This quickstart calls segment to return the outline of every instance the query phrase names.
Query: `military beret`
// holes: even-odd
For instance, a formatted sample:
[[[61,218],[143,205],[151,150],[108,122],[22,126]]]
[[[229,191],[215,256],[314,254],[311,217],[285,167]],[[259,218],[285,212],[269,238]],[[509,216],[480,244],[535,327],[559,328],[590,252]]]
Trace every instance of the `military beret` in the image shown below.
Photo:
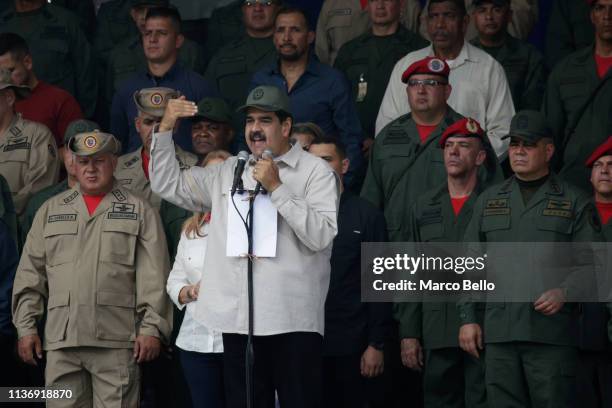
[[[12,89],[15,93],[17,100],[25,99],[30,96],[31,92],[30,88],[26,86],[15,85],[12,80],[10,71],[6,69],[0,69],[0,90],[8,89]]]
[[[238,112],[244,111],[249,108],[255,108],[263,111],[274,112],[281,111],[291,116],[292,116],[289,99],[285,92],[274,86],[263,85],[255,88],[250,92],[247,98],[246,104],[242,106],[238,109]]]
[[[134,102],[138,110],[150,115],[162,118],[168,102],[171,99],[175,99],[181,96],[180,92],[171,88],[159,87],[153,88],[145,88],[134,92],[133,97]]]
[[[514,137],[534,143],[545,137],[552,137],[552,131],[545,116],[541,112],[530,110],[523,110],[516,113],[511,120],[509,134],[502,137],[503,140],[510,137]]]
[[[484,139],[485,133],[478,122],[471,118],[462,118],[445,129],[441,137],[439,146],[444,147],[446,140],[450,137],[475,137],[479,138]]]
[[[491,3],[496,6],[500,7],[505,6],[509,6],[510,4],[510,0],[473,0],[472,5],[473,7],[477,7],[482,5]]]
[[[443,77],[448,78],[450,73],[450,68],[447,63],[443,60],[435,57],[427,57],[423,59],[418,61],[417,61],[412,64],[406,69],[402,75],[401,79],[403,83],[407,83],[409,78],[413,75],[417,74],[421,74],[438,75]]]
[[[145,6],[164,7],[169,6],[170,3],[169,0],[131,0],[130,3],[132,8]]]
[[[68,126],[64,134],[64,143],[67,144],[72,137],[80,133],[91,132],[95,130],[99,130],[100,126],[96,123],[92,121],[84,119],[79,119],[71,122]]]
[[[198,110],[193,119],[196,120],[207,119],[215,122],[226,123],[231,121],[232,115],[229,106],[224,100],[220,98],[206,97],[197,104]]]
[[[595,161],[596,161],[603,156],[608,155],[612,155],[612,136],[609,136],[607,140],[602,144],[596,148],[588,159],[585,163],[586,167],[592,167]]]
[[[69,140],[68,147],[76,156],[92,156],[96,154],[106,153],[110,153],[114,155],[119,155],[121,151],[121,143],[111,134],[95,130],[90,132],[78,133]]]
[[[591,6],[598,0],[586,0],[587,4],[590,6]]]

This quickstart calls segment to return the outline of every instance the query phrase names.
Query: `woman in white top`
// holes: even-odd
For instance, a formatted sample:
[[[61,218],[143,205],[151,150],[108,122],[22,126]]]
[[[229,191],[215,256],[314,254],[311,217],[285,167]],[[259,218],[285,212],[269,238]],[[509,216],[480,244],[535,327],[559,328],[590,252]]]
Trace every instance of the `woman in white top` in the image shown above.
[[[207,231],[211,213],[195,213],[184,224],[177,250],[176,258],[167,282],[166,290],[172,300],[180,310],[187,307],[176,341],[176,345],[179,351],[181,365],[190,391],[193,407],[220,408],[225,407],[223,380],[223,349],[222,334],[206,327],[194,318],[195,302],[198,297],[200,282],[203,272],[204,259],[207,243]],[[231,155],[224,151],[214,151],[207,154],[203,166],[221,163]]]

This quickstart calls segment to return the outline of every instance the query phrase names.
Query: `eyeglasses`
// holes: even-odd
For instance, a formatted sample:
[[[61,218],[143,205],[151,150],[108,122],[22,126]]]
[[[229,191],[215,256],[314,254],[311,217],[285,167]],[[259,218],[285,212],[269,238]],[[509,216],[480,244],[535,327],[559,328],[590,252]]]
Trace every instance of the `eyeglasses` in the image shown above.
[[[419,80],[415,79],[412,79],[408,80],[408,87],[414,87],[421,86],[430,87],[446,85],[449,83],[447,82],[430,79],[425,79]]]
[[[246,6],[249,7],[253,6],[258,3],[264,6],[272,6],[272,5],[277,3],[276,1],[272,0],[265,0],[267,1],[260,0],[248,0],[244,2],[245,7]]]

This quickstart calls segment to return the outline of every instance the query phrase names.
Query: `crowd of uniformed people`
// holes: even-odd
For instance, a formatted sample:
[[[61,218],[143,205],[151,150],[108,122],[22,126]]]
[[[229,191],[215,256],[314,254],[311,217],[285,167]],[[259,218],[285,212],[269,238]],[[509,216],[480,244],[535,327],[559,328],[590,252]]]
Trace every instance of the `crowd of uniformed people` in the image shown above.
[[[255,285],[255,407],[415,407],[585,407],[612,408],[612,303],[570,303],[572,281],[563,281],[526,303],[361,303],[360,258],[362,242],[606,242],[612,232],[612,0],[328,0],[301,4],[287,0],[176,1],[172,0],[10,0],[0,7],[0,387],[59,386],[74,390],[74,399],[46,401],[52,407],[245,407],[246,291],[230,292],[222,281],[241,288],[247,277],[219,259],[226,245],[218,225],[227,221],[227,194],[237,152],[250,150],[243,181],[264,186],[279,214],[279,250],[286,250]],[[301,263],[304,268],[289,279],[274,275]],[[544,35],[538,46],[532,45],[535,31]],[[261,154],[266,146],[275,158]]]

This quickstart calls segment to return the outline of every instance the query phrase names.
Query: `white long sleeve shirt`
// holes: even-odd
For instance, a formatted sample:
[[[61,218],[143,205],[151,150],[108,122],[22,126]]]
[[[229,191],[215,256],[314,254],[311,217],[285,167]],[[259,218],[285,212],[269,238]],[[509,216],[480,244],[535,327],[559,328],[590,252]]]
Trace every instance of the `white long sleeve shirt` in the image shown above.
[[[278,211],[277,240],[277,256],[273,258],[259,258],[254,260],[254,335],[270,335],[294,332],[315,332],[324,334],[324,306],[329,285],[331,248],[337,231],[337,212],[339,197],[337,181],[333,171],[323,160],[309,154],[296,145],[285,154],[275,159],[282,184],[269,197]],[[228,210],[228,198],[237,159],[233,157],[218,165],[181,169],[176,159],[171,132],[154,132],[151,149],[150,172],[152,190],[163,198],[185,209],[201,212],[211,210],[212,214],[202,280],[195,315],[205,326],[227,333],[246,334],[248,329],[247,258],[226,257]],[[253,167],[248,162],[242,178],[245,189],[254,189],[256,183],[252,176]]]
[[[508,134],[511,120],[515,112],[507,79],[502,66],[487,53],[466,42],[456,60],[447,61],[450,67],[450,73],[449,82],[452,88],[448,103],[455,111],[464,116],[476,119],[487,133],[498,158],[507,151],[509,141],[500,138]],[[376,123],[376,131],[377,135],[389,122],[411,111],[406,92],[406,85],[401,82],[401,77],[403,73],[411,64],[428,56],[434,56],[434,51],[431,45],[426,48],[409,53],[397,62],[392,72],[378,115]]]
[[[184,231],[181,235],[173,267],[167,280],[166,291],[179,310],[187,307],[176,341],[176,345],[183,350],[204,353],[223,353],[222,333],[208,328],[195,318],[197,301],[186,304],[179,303],[179,293],[183,287],[196,284],[201,280],[203,274],[204,262],[207,245],[207,227],[205,223],[200,230],[201,237],[196,235],[192,238],[186,236]]]

